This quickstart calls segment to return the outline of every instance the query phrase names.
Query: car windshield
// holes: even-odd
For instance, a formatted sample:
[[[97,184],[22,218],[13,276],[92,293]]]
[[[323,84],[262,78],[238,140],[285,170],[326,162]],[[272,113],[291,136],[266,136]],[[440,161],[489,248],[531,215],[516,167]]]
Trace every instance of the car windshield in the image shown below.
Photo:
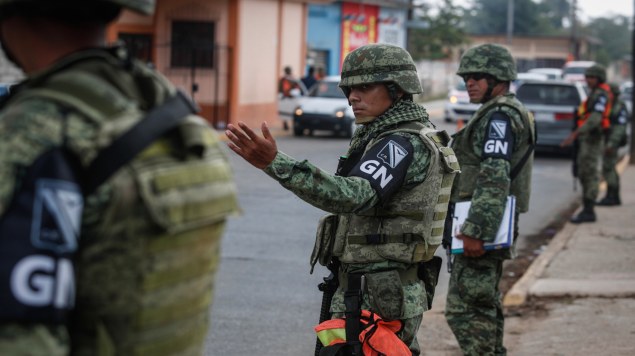
[[[563,70],[563,74],[584,74],[584,73],[587,68],[588,67],[568,67]]]
[[[329,98],[345,98],[345,96],[341,89],[338,86],[339,82],[329,81],[323,81],[314,86],[308,96],[314,97]]]
[[[576,87],[567,85],[549,85],[528,83],[518,88],[516,94],[520,101],[525,104],[561,105],[566,106],[576,106],[580,104],[580,98]]]

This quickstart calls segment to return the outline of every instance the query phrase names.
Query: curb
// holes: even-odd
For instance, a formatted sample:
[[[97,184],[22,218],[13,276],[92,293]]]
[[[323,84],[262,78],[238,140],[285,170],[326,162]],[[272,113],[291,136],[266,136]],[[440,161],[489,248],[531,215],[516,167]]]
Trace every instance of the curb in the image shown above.
[[[510,289],[505,295],[503,299],[503,307],[517,307],[523,305],[526,301],[530,289],[541,276],[554,257],[564,248],[579,226],[571,223],[567,222],[561,231],[559,231],[548,245],[546,250],[536,258],[522,276]],[[618,163],[616,168],[619,174],[623,172],[628,164],[630,155],[626,154]],[[601,189],[606,190],[606,183],[602,181]]]

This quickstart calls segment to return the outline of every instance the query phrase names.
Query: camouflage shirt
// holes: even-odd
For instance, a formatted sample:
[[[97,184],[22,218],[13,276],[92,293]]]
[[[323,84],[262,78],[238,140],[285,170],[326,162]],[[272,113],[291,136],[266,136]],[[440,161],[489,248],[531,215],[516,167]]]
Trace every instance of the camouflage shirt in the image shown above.
[[[628,110],[625,104],[622,100],[616,100],[611,110],[610,119],[610,126],[606,142],[606,147],[616,148],[620,147],[620,144],[625,142],[627,134],[627,124],[630,118],[629,115]]]
[[[314,206],[331,213],[362,213],[376,207],[381,201],[380,196],[367,180],[357,177],[343,177],[328,173],[306,161],[298,161],[279,151],[273,162],[265,168],[265,172],[299,197]],[[410,121],[419,121],[427,125],[432,126],[424,109],[413,102],[403,101],[396,104],[375,120],[359,128],[355,133],[348,153],[366,145],[376,136],[393,128],[397,124]],[[412,186],[424,181],[432,154],[417,135],[406,133],[396,133],[406,138],[412,145],[414,156],[405,176],[402,187]],[[403,286],[404,304],[404,318],[410,318],[421,314],[426,308],[425,292],[421,283],[414,283]],[[355,272],[360,273],[380,271],[392,269],[404,270],[412,267],[407,264],[394,261],[385,261],[376,263],[343,265],[342,268],[345,273]],[[343,289],[339,288],[332,299],[331,310],[336,313],[344,311]],[[363,308],[368,308],[368,296],[365,294]]]
[[[465,222],[461,228],[461,232],[468,236],[486,241],[493,241],[503,216],[506,198],[510,194],[511,184],[510,174],[513,164],[517,164],[520,156],[527,152],[531,138],[532,132],[518,110],[513,107],[521,105],[512,94],[506,94],[506,98],[513,106],[503,105],[492,105],[487,108],[488,102],[475,115],[462,130],[456,133],[452,144],[462,169],[453,188],[453,201],[471,200],[472,204]],[[530,175],[532,161],[531,157],[521,171]],[[527,181],[521,189],[525,194],[529,195],[530,185]],[[467,164],[467,160],[479,162],[474,168]],[[521,172],[519,179],[524,178]]]

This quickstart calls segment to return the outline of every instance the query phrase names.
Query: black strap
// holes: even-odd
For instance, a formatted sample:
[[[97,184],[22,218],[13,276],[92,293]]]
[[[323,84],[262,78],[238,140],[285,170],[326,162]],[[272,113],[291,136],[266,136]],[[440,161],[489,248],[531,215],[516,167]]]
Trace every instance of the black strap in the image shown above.
[[[178,125],[190,114],[198,112],[196,105],[179,90],[176,95],[168,99],[161,105],[154,108],[141,120],[121,136],[114,140],[112,144],[101,151],[88,167],[84,187],[84,195],[86,196],[92,193],[121,167],[130,161],[154,141]]]
[[[357,273],[352,273],[348,274],[348,282],[347,289],[344,296],[345,310],[345,322],[346,344],[351,346],[352,355],[357,355],[361,356],[361,344],[359,340],[359,336],[361,331],[361,321],[362,285],[362,280],[363,274]]]

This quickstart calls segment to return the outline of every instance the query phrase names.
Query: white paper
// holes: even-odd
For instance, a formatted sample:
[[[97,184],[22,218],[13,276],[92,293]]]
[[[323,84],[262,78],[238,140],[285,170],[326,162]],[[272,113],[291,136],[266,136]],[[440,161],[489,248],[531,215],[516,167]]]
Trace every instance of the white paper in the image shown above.
[[[494,241],[484,243],[484,250],[491,250],[508,248],[512,245],[513,239],[513,235],[515,211],[515,196],[508,196],[506,206],[501,223]],[[463,253],[463,241],[456,238],[462,225],[467,217],[471,205],[471,201],[466,201],[457,203],[455,205],[452,227],[452,238],[451,253],[456,254]]]

